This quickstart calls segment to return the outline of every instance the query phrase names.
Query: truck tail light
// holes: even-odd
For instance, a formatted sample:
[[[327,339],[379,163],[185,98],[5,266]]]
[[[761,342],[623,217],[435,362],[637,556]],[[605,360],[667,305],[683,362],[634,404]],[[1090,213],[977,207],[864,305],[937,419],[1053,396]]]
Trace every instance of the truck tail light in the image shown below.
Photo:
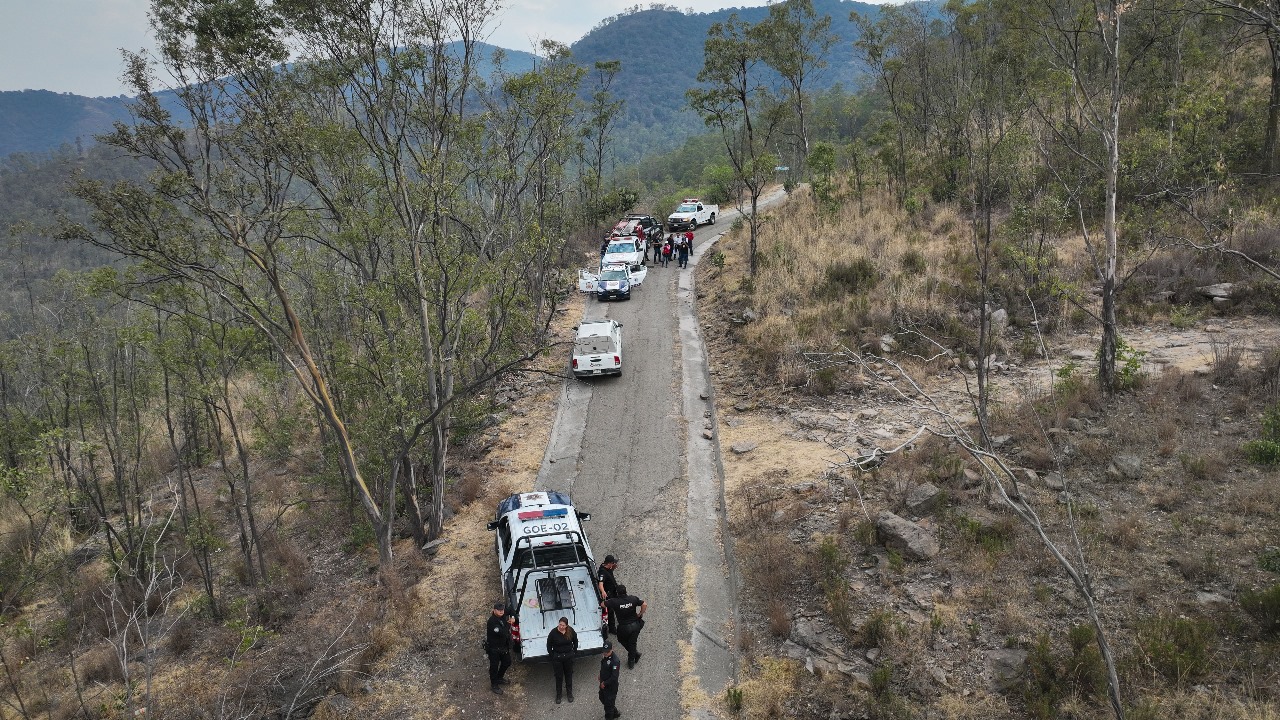
[[[621,360],[620,361],[620,356],[616,355],[615,355],[613,359],[614,359],[614,365],[616,366],[620,366]]]
[[[575,357],[572,360],[572,368],[577,370],[578,366],[578,361]]]

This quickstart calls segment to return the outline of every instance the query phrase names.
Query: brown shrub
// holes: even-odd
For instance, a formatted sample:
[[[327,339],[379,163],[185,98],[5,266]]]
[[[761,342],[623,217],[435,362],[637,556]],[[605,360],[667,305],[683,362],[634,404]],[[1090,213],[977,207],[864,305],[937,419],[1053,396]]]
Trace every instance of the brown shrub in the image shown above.
[[[766,612],[770,631],[774,637],[785,638],[790,636],[792,623],[790,612],[787,603],[776,598],[769,601]]]
[[[1211,349],[1212,353],[1211,374],[1214,382],[1221,385],[1228,384],[1234,384],[1241,375],[1244,357],[1244,352],[1242,347],[1233,343],[1230,339],[1220,343],[1215,338],[1211,338]]]
[[[1185,492],[1181,484],[1160,485],[1149,494],[1148,499],[1153,506],[1165,512],[1173,512],[1185,502]]]
[[[1107,525],[1105,533],[1109,541],[1117,546],[1130,551],[1138,549],[1141,545],[1143,524],[1137,515],[1124,515],[1114,519]]]
[[[799,578],[802,552],[782,533],[771,532],[760,535],[756,541],[754,551],[746,563],[747,576],[750,583],[764,596],[784,597],[790,593],[792,586]]]
[[[105,643],[96,646],[81,654],[77,661],[77,668],[81,684],[102,683],[108,684],[122,682],[124,677],[120,663],[113,647]]]

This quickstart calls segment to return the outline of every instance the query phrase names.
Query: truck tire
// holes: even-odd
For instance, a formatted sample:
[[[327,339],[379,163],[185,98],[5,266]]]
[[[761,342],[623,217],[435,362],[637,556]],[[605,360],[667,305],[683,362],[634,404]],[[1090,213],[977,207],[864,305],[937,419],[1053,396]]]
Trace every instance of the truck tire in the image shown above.
[[[709,221],[708,224],[710,225],[714,225],[715,223],[716,218],[715,213],[711,213],[709,217]]]

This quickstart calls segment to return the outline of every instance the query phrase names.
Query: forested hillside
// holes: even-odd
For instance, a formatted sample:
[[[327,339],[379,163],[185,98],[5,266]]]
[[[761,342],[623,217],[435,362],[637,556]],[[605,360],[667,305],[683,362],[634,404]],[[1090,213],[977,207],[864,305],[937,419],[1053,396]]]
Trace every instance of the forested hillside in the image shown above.
[[[1280,711],[1280,212],[1275,201],[1280,154],[1280,13],[1223,0],[1025,3],[1005,0],[871,7],[797,0],[703,16],[650,7],[611,20],[571,48],[549,42],[496,78],[472,3],[228,3],[171,3],[163,63],[192,84],[153,94],[141,57],[129,64],[139,122],[113,130],[98,147],[10,157],[0,168],[0,212],[7,223],[5,333],[0,339],[0,694],[6,716],[72,718],[533,717],[520,698],[476,693],[476,632],[497,588],[485,526],[495,498],[534,482],[563,372],[576,268],[594,261],[602,224],[634,208],[663,213],[672,199],[694,192],[743,211],[696,260],[697,293],[678,296],[673,274],[643,289],[697,304],[717,392],[689,437],[726,446],[725,527],[738,547],[737,679],[726,687],[700,688],[692,669],[678,668],[691,712],[751,718],[1095,718],[1272,720]],[[777,210],[760,200],[791,193]],[[288,63],[300,51],[324,62]]]

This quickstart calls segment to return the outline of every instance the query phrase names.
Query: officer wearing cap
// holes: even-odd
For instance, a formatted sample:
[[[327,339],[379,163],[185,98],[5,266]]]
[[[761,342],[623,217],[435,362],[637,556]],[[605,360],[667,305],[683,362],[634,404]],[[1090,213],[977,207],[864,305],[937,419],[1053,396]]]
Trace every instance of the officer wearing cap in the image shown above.
[[[638,636],[644,625],[643,615],[647,610],[647,603],[634,595],[630,595],[624,585],[617,585],[616,594],[605,602],[611,619],[616,619],[618,640],[628,652],[627,665],[630,669],[640,660],[641,654],[637,649]]]
[[[613,571],[617,568],[618,562],[616,557],[610,554],[606,556],[603,563],[599,566],[598,573],[598,584],[601,596],[607,598],[616,596],[617,584]]]
[[[612,650],[612,642],[605,641],[603,647],[604,653],[601,659],[599,675],[599,697],[604,707],[606,720],[610,720],[621,717],[621,713],[617,709],[615,704],[619,686],[620,662]]]
[[[493,605],[492,613],[487,623],[485,646],[489,659],[489,674],[491,682],[491,690],[496,694],[502,694],[501,685],[510,683],[503,676],[511,664],[511,653],[512,637],[510,625],[511,618],[506,617],[506,607],[504,602],[498,602]]]
[[[613,572],[617,568],[618,562],[615,556],[608,554],[598,569],[598,587],[603,606],[604,601],[616,594],[618,586]],[[616,622],[611,612],[608,619],[607,633],[616,633]]]

